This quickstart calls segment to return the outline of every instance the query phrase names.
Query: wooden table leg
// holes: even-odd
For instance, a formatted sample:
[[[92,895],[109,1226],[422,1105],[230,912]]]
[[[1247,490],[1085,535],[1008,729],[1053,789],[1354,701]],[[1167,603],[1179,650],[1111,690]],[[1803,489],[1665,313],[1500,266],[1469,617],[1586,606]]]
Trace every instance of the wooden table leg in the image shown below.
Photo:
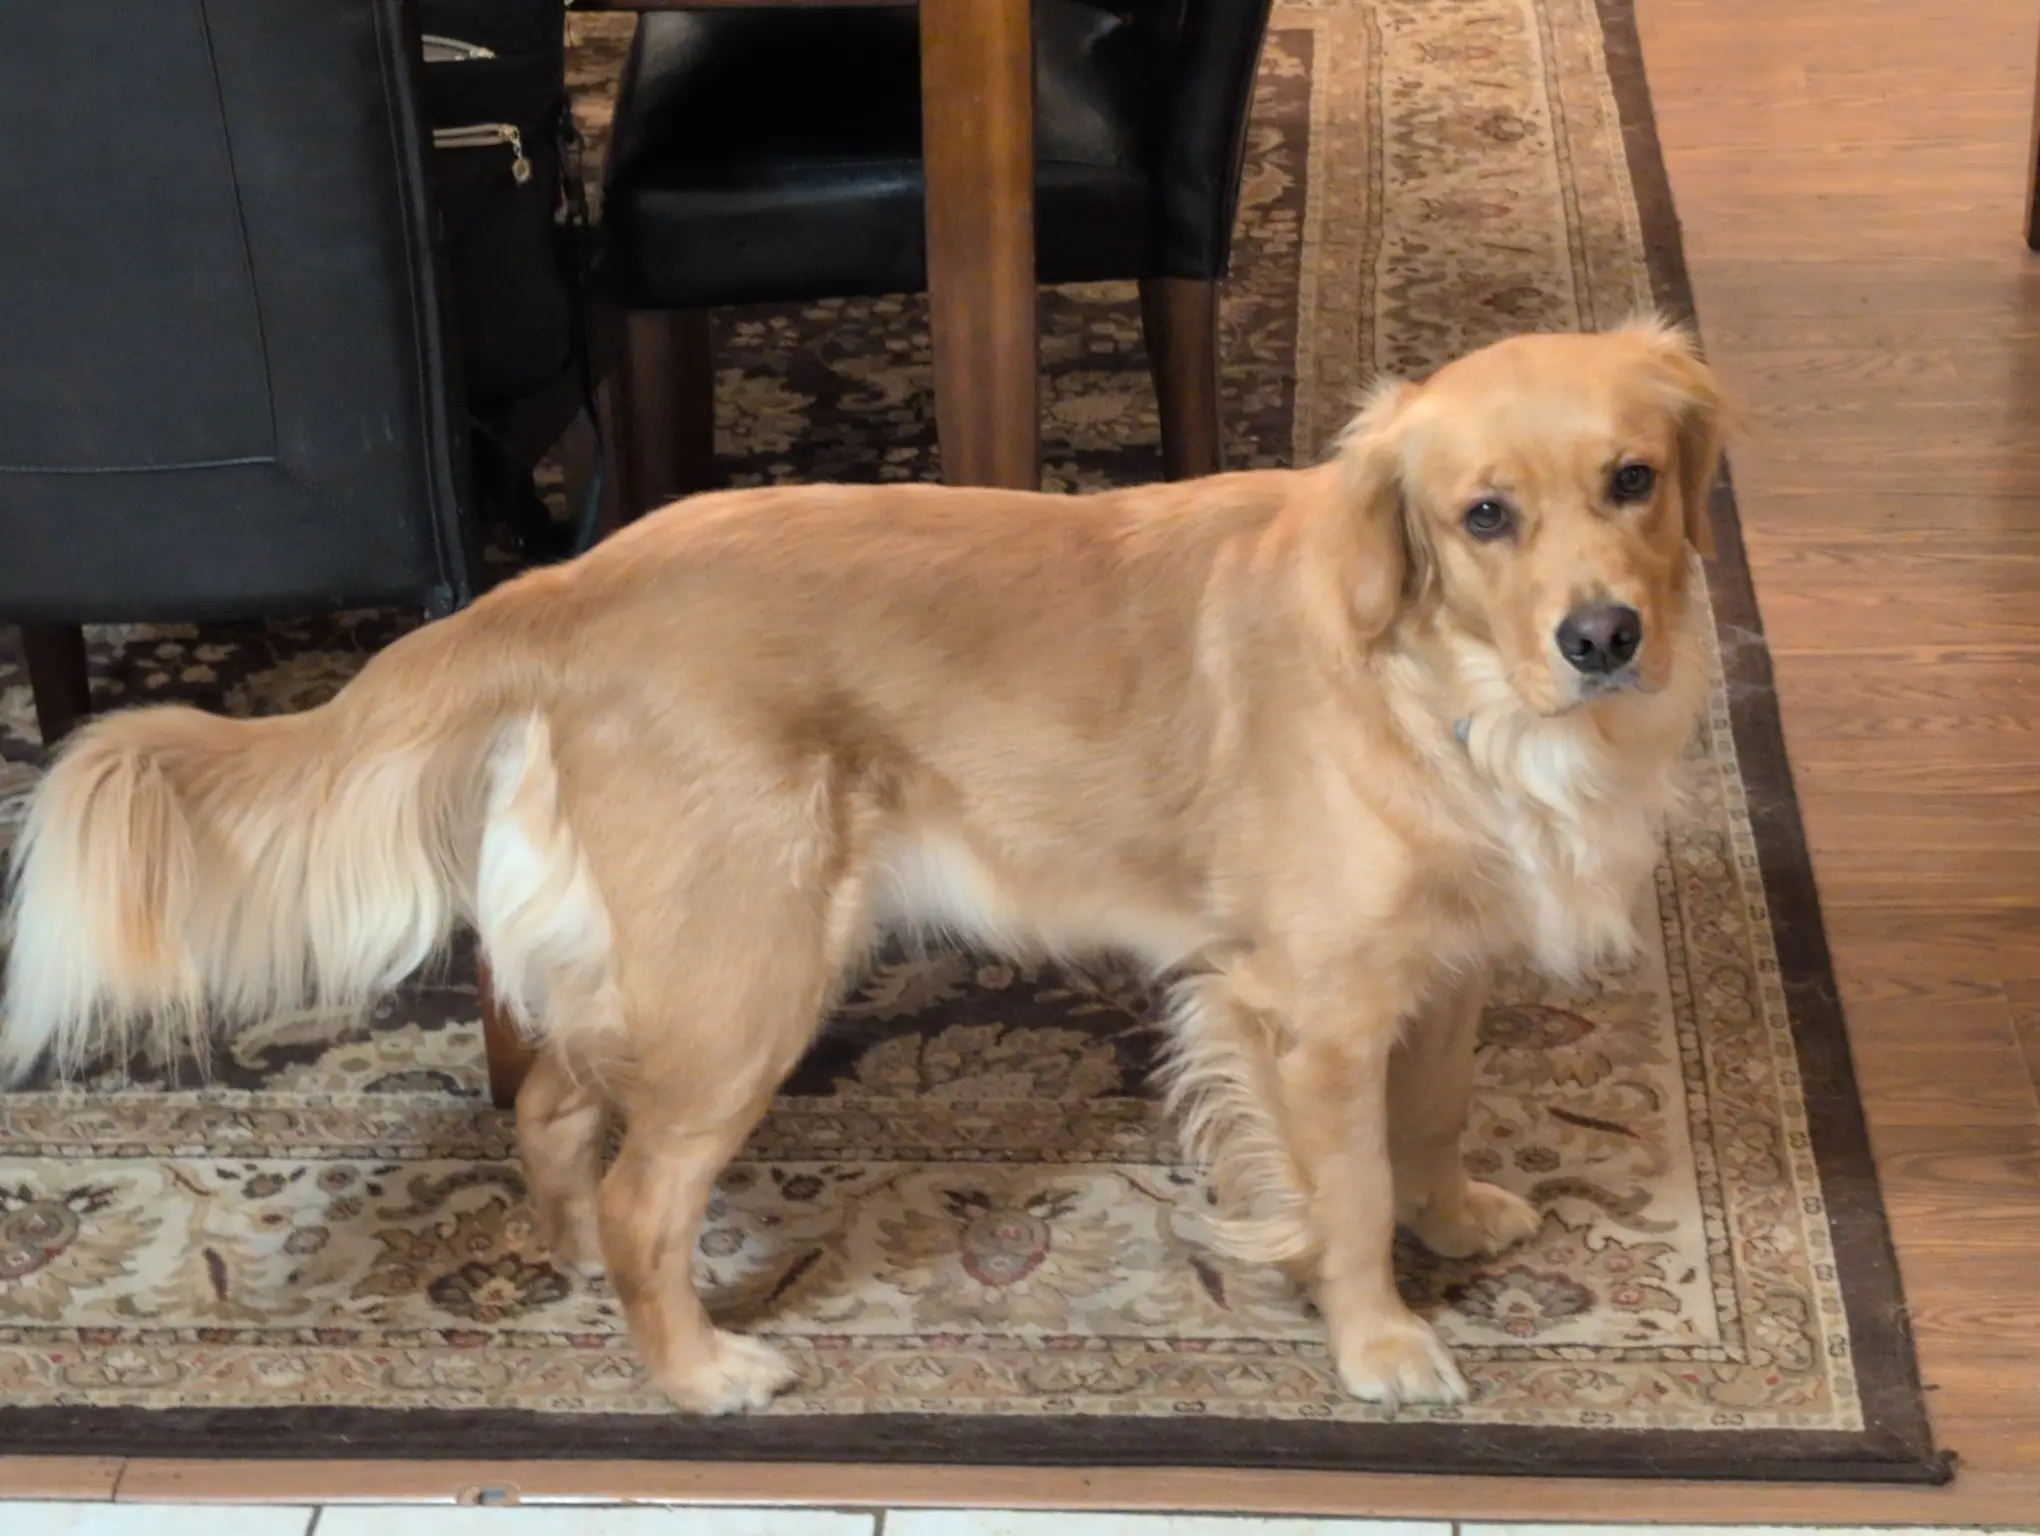
[[[514,1109],[518,1092],[536,1055],[514,1022],[495,997],[488,965],[478,955],[476,963],[477,980],[491,1097],[497,1109]]]
[[[919,6],[930,301],[938,426],[944,482],[1037,489],[1039,485],[1037,345],[1034,245],[1033,61],[1030,0],[922,0]]]

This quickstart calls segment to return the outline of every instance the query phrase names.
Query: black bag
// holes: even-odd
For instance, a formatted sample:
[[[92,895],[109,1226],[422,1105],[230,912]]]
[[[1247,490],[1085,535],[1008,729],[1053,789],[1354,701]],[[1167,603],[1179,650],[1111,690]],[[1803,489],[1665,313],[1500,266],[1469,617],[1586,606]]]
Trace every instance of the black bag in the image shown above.
[[[579,155],[565,81],[564,30],[566,0],[419,0],[427,108],[434,138],[433,177],[470,412],[475,487],[485,510],[511,526],[528,555],[551,557],[571,552],[592,539],[593,505],[585,509],[578,529],[562,529],[547,513],[525,465],[503,445],[490,423],[578,372],[583,406],[594,420],[586,306],[588,239]]]

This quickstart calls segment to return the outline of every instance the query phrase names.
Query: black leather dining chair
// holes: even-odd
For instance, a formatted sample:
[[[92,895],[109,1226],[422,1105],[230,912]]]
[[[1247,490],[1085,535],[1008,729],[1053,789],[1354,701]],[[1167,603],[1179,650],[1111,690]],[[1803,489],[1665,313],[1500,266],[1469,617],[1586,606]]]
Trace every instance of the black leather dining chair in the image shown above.
[[[614,299],[628,312],[634,397],[624,405],[625,428],[639,455],[637,479],[677,493],[700,488],[712,473],[713,391],[707,311],[715,306],[922,291],[927,280],[917,20],[912,7],[728,8],[649,13],[641,19],[620,90],[604,192],[604,252]],[[1043,284],[1137,279],[1160,409],[1166,472],[1175,479],[1220,469],[1218,298],[1229,260],[1251,96],[1270,0],[1130,0],[1130,5],[1034,0],[1037,277]]]
[[[39,723],[47,742],[62,736],[89,705],[81,623],[251,618],[373,605],[449,611],[478,587],[478,537],[467,511],[464,408],[452,359],[425,175],[431,137],[419,111],[419,42],[408,1],[100,0],[11,7],[0,62],[0,202],[10,212],[0,248],[0,621],[22,624]]]

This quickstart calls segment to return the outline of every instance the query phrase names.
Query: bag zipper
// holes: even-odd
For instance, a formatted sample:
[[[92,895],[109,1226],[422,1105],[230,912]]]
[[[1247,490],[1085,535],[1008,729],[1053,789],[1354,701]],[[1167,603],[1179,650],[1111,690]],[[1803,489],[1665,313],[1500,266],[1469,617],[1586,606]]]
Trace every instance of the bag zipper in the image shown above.
[[[423,34],[421,39],[426,62],[430,64],[494,59],[498,56],[494,50],[483,45],[441,35]]]
[[[507,123],[483,123],[449,128],[438,128],[433,131],[433,142],[437,149],[467,149],[508,145],[514,151],[511,169],[514,180],[521,185],[530,181],[533,168],[525,153],[521,133],[517,126]]]

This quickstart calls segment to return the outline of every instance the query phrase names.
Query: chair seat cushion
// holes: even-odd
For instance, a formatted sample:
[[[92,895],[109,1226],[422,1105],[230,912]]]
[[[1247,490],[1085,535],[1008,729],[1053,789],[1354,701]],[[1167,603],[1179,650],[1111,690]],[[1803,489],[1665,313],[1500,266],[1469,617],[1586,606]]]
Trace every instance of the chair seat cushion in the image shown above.
[[[649,13],[642,19],[620,93],[605,194],[607,263],[623,304],[635,308],[690,308],[739,303],[919,291],[927,285],[917,15],[913,8],[739,8]],[[1036,0],[1036,268],[1043,283],[1148,276],[1153,260],[1156,97],[1166,66],[1164,40],[1106,11],[1068,0]]]

